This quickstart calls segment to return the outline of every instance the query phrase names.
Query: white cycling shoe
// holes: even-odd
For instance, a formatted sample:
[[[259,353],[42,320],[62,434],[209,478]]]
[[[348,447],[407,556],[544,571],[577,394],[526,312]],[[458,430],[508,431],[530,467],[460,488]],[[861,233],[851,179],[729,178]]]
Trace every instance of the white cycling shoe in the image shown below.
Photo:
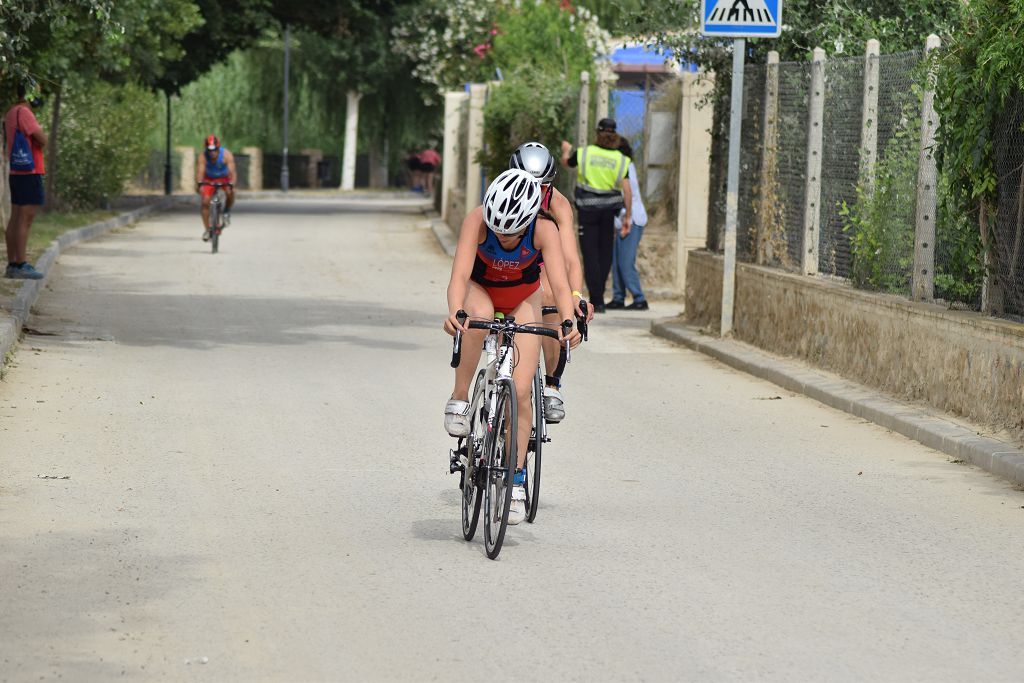
[[[512,490],[512,498],[508,518],[508,525],[517,525],[524,521],[526,517],[526,494],[524,485],[515,485]]]
[[[565,417],[565,411],[563,399],[558,389],[546,385],[543,392],[544,398],[544,409],[546,422],[554,424],[562,421]]]
[[[468,436],[470,431],[470,412],[471,408],[469,402],[454,399],[450,399],[445,406],[445,419],[444,424],[446,430],[450,436],[459,438]]]

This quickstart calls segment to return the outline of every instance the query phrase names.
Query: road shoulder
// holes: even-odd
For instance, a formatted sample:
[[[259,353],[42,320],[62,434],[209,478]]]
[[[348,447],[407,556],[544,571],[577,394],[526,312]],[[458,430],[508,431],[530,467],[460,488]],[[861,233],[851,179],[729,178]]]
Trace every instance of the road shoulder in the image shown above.
[[[771,382],[787,390],[803,394],[824,404],[870,421],[946,454],[955,460],[972,463],[991,473],[1024,486],[1024,451],[1012,444],[984,435],[965,425],[905,403],[886,397],[859,384],[817,372],[802,363],[770,355],[741,342],[713,337],[677,318],[653,321],[651,331],[656,335],[712,357],[734,368]]]

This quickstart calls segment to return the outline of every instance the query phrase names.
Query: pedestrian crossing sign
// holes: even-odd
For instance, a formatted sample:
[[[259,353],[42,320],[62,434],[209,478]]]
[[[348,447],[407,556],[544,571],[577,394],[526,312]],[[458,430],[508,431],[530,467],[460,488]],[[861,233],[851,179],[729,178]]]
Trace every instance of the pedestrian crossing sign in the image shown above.
[[[701,27],[702,34],[708,36],[731,37],[778,37],[781,32],[781,20],[782,0],[702,0],[701,15],[702,20]]]

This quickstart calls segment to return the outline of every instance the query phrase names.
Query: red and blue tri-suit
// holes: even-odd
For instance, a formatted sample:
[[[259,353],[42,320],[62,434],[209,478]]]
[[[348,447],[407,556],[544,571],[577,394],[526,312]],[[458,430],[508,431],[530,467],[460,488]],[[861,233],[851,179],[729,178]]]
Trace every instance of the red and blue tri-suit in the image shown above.
[[[519,305],[540,288],[540,275],[543,258],[542,253],[534,244],[536,220],[534,220],[524,233],[519,243],[511,249],[507,250],[502,247],[495,233],[487,228],[484,242],[478,245],[471,280],[483,287],[490,297],[496,311],[506,314],[512,313]]]

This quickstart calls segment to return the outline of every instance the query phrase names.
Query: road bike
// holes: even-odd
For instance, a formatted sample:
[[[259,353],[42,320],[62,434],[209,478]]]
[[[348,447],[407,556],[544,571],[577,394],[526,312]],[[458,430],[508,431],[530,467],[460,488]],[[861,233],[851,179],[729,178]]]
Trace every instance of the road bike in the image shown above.
[[[547,430],[548,423],[546,417],[543,392],[545,387],[545,376],[543,370],[543,353],[534,378],[532,391],[534,408],[534,421],[528,447],[525,467],[526,475],[526,507],[527,511],[526,522],[534,523],[539,506],[542,457],[543,445],[551,442]],[[583,315],[576,314],[576,325],[584,340],[588,339],[588,328],[586,318],[588,310],[587,300],[580,300],[580,308]],[[569,358],[567,347],[562,346],[557,366],[552,375],[560,377]],[[553,306],[542,306],[542,316],[556,315],[559,311]]]
[[[233,187],[232,183],[214,183],[203,181],[198,185],[216,187],[215,191],[211,199],[209,210],[209,231],[212,253],[218,253],[219,247],[219,238],[223,229],[230,225],[230,219],[226,214],[226,204],[227,196],[225,187]]]
[[[484,342],[485,364],[476,375],[470,399],[470,431],[467,437],[460,438],[457,447],[450,454],[450,472],[460,474],[463,537],[469,542],[475,536],[482,507],[484,515],[484,537],[487,556],[494,560],[500,552],[506,531],[517,462],[518,408],[516,389],[512,377],[515,353],[514,340],[516,334],[531,334],[559,339],[558,331],[535,324],[518,324],[513,317],[497,314],[493,321],[473,319],[468,321],[468,328],[490,331]],[[543,442],[543,426],[539,432],[536,425],[543,424],[543,396],[535,380],[533,384],[534,427],[532,440],[536,448]],[[451,366],[458,367],[461,361],[462,332],[456,330]],[[469,318],[464,311],[458,311],[457,318],[464,326]],[[572,322],[562,322],[563,337],[571,328]],[[569,346],[566,340],[564,350],[568,361]]]

